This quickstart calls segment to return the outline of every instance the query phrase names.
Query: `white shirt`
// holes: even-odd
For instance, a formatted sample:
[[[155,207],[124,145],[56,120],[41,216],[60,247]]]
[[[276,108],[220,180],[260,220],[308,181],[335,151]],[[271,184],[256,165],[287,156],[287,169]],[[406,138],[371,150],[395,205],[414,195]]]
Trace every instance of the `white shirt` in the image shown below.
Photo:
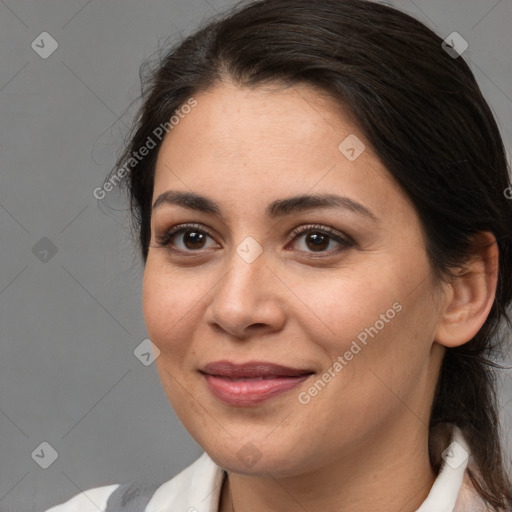
[[[196,461],[170,480],[159,486],[149,499],[143,512],[217,512],[224,475],[224,471],[212,461],[205,452]],[[466,471],[469,457],[469,448],[459,429],[455,427],[450,448],[445,455],[443,465],[426,499],[416,512],[487,512],[484,502],[473,488]],[[49,509],[45,512],[105,512],[108,499],[121,484],[116,484],[88,489],[64,503]]]

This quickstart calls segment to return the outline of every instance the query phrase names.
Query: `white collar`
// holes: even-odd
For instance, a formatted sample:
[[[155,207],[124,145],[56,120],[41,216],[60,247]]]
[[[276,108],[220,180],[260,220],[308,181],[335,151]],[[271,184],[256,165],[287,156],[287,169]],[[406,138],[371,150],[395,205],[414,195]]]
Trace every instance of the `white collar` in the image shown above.
[[[470,453],[470,450],[459,428],[454,427],[451,443],[444,453],[444,461],[441,470],[432,487],[429,494],[421,506],[416,512],[452,512],[455,508],[462,486]]]
[[[154,494],[144,512],[166,512],[170,510],[181,510],[189,512],[217,512],[222,483],[224,479],[224,471],[204,452],[196,461],[172,479],[160,486]],[[444,453],[445,462],[426,499],[416,512],[453,512],[462,488],[470,450],[460,430],[456,426],[453,432],[451,444]]]

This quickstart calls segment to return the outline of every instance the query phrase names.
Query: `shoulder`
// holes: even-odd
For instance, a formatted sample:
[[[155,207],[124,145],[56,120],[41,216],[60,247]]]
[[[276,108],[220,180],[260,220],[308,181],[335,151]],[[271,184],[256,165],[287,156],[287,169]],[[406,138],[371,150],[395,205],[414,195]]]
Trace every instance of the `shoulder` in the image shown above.
[[[147,510],[160,509],[164,506],[183,507],[187,510],[200,498],[201,502],[196,509],[199,512],[206,506],[217,499],[218,487],[222,477],[222,470],[204,453],[198,459],[171,479],[163,482],[156,478],[138,479],[125,483],[92,488],[80,493],[64,503],[47,510],[44,512],[105,512],[127,510]]]
[[[473,485],[468,473],[466,470],[459,495],[453,512],[488,512],[495,509],[490,508],[479,494]]]
[[[215,508],[219,498],[225,472],[213,462],[213,460],[204,452],[197,460],[172,479],[161,485],[156,491],[148,504],[147,511],[150,512],[162,510],[179,510],[199,512],[209,512]]]
[[[510,509],[496,508],[489,504],[479,493],[474,485],[470,475],[470,471],[474,475],[478,475],[481,479],[481,472],[477,466],[470,462],[465,472],[457,502],[453,512],[505,512]]]
[[[63,503],[46,510],[46,512],[104,512],[106,508],[108,499],[113,492],[121,485],[119,484],[113,484],[89,489],[75,496]]]

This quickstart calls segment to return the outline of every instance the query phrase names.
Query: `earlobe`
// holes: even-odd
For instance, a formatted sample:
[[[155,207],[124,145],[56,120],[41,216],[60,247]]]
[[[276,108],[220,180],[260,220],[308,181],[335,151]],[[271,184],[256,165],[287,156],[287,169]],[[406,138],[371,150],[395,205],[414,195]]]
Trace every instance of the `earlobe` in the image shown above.
[[[499,249],[494,235],[489,232],[482,232],[475,235],[472,253],[469,259],[459,271],[448,286],[445,304],[435,338],[436,342],[447,347],[454,347],[462,345],[472,339],[477,333],[485,322],[493,304],[495,296],[498,276],[499,260]]]

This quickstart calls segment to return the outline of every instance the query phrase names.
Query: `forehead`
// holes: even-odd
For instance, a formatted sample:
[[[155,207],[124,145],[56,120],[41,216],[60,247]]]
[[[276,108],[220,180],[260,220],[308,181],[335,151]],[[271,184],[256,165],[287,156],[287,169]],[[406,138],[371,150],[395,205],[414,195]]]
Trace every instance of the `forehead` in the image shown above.
[[[349,114],[334,100],[322,92],[305,85],[286,87],[277,85],[252,88],[241,88],[229,83],[223,83],[212,89],[194,97],[198,104],[182,117],[165,138],[159,151],[156,168],[153,200],[167,189],[193,190],[204,195],[216,195],[220,201],[231,201],[242,193],[248,200],[251,192],[255,201],[264,197],[274,198],[307,193],[313,189],[318,193],[343,192],[345,188],[355,198],[378,192],[374,200],[381,203],[378,209],[385,209],[393,195],[403,195]],[[355,152],[347,153],[347,143],[362,153],[355,159],[350,158]]]
[[[272,148],[274,153],[280,144],[298,142],[302,145],[312,145],[332,129],[333,122],[340,122],[341,118],[328,114],[335,106],[335,102],[306,86],[280,87],[241,88],[229,83],[223,83],[218,86],[197,96],[197,106],[173,129],[168,138],[185,139],[209,144],[197,149],[206,149],[209,155],[213,151],[221,154],[228,149],[232,151],[257,150],[262,141],[272,143]],[[298,149],[294,143],[293,149]]]

